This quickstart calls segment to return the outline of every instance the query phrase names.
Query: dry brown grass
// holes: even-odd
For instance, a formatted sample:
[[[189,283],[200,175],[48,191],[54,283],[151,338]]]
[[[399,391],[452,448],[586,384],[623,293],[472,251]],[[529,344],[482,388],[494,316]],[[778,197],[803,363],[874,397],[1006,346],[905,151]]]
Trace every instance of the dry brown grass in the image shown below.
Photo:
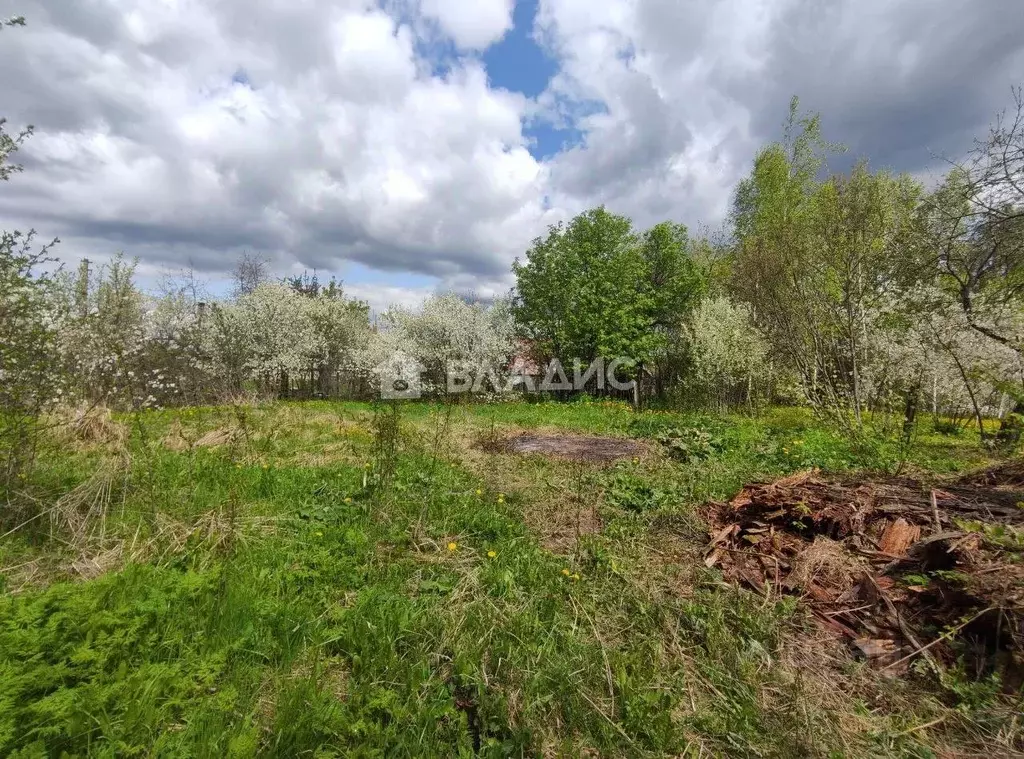
[[[259,407],[267,401],[255,391],[233,390],[223,392],[218,398],[216,405],[230,407],[253,408]]]
[[[242,436],[242,431],[237,427],[226,427],[209,431],[197,439],[194,444],[195,447],[217,447],[234,443],[238,441]]]
[[[792,626],[784,637],[777,655],[781,689],[765,688],[761,694],[762,707],[769,711],[794,714],[794,708],[800,711],[793,716],[804,721],[828,719],[828,725],[819,724],[816,731],[808,724],[807,735],[813,735],[825,731],[843,744],[845,755],[863,755],[871,732],[886,727],[884,715],[868,715],[856,707],[859,683],[863,676],[851,658],[848,647],[835,633],[811,621],[807,627]]]
[[[63,495],[47,512],[49,518],[52,535],[59,537],[73,546],[81,546],[94,537],[102,540],[105,532],[106,519],[118,490],[125,484],[131,469],[131,457],[125,452],[101,461],[91,477]]]
[[[53,414],[54,425],[57,430],[58,438],[84,448],[103,446],[122,448],[128,439],[129,431],[127,426],[115,420],[110,409],[102,405],[82,405],[75,407],[63,407],[56,410]]]
[[[176,418],[172,423],[167,433],[161,441],[164,447],[177,452],[185,452],[200,448],[212,448],[234,444],[241,441],[244,437],[243,431],[238,426],[231,426],[218,428],[204,432],[182,425]]]
[[[82,551],[67,567],[68,573],[82,580],[90,580],[117,569],[123,566],[128,558],[127,550],[124,541],[118,541],[109,547],[92,552]]]
[[[816,536],[813,543],[801,552],[793,561],[793,566],[788,582],[792,587],[806,589],[813,584],[828,588],[837,594],[853,585],[854,579],[860,577],[865,566],[859,561],[838,542],[823,536]]]

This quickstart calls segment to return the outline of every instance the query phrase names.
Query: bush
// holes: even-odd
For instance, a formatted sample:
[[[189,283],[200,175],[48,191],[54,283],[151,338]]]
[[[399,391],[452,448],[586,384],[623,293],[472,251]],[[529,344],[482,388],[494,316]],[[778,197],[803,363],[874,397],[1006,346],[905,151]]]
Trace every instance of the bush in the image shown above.
[[[933,430],[938,434],[949,436],[959,436],[962,430],[958,424],[950,420],[938,418],[933,422]]]
[[[48,255],[49,245],[37,250],[32,249],[33,234],[4,233],[0,237],[0,463],[0,484],[10,504],[13,492],[25,477],[34,456],[42,414],[52,405],[60,390],[55,347],[57,317],[52,308],[53,279],[47,274],[39,272],[54,261]]]

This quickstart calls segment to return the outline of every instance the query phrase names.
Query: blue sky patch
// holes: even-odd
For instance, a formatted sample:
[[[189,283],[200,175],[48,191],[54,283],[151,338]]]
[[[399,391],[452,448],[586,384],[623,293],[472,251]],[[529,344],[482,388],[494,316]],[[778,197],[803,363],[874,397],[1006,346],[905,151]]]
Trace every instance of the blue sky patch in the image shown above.
[[[483,61],[492,87],[518,92],[532,98],[542,93],[558,68],[557,62],[546,54],[533,38],[533,28],[538,6],[537,0],[519,0],[515,6],[513,16],[513,28],[497,43],[488,48],[483,55]]]

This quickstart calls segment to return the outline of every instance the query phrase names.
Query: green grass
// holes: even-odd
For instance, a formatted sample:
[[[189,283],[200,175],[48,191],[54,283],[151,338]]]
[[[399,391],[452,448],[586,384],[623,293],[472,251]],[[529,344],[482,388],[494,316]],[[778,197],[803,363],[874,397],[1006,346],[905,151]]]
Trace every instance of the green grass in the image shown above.
[[[505,756],[896,755],[929,755],[929,731],[906,731],[943,707],[911,695],[888,709],[863,712],[856,694],[823,700],[811,678],[784,660],[785,642],[804,628],[792,599],[765,599],[726,586],[698,560],[705,529],[695,506],[731,495],[744,481],[816,466],[832,469],[890,466],[892,451],[851,445],[798,410],[772,410],[758,417],[634,413],[622,404],[405,405],[397,458],[383,462],[371,405],[309,402],[236,410],[215,408],[151,412],[128,418],[131,469],[112,478],[106,493],[106,516],[81,545],[63,546],[41,518],[0,541],[0,754],[16,756]],[[684,463],[656,455],[603,468],[474,451],[474,436],[538,427],[652,438],[672,429],[704,429],[716,442],[711,455]],[[109,445],[46,449],[28,487],[38,502],[51,503],[91,476],[100,461],[115,456]],[[923,470],[954,471],[986,461],[967,434],[923,436],[910,465]],[[601,528],[554,546],[531,515],[551,518],[586,507],[598,510]],[[174,450],[165,443],[173,433],[192,442],[209,430],[241,426],[243,432],[224,447]],[[86,581],[68,567],[104,557],[106,571]]]

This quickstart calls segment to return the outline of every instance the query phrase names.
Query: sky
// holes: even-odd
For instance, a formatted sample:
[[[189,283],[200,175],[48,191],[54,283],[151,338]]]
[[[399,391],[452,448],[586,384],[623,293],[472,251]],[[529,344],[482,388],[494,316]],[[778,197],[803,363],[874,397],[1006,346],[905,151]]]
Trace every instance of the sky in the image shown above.
[[[383,0],[0,0],[0,17],[24,15],[27,26],[0,30],[0,114],[12,129],[33,123],[36,130],[17,157],[25,170],[0,187],[0,227],[60,237],[59,255],[71,265],[84,257],[100,263],[119,251],[138,260],[142,284],[187,267],[220,289],[241,253],[263,254],[280,276],[316,271],[323,280],[335,276],[378,311],[393,303],[413,305],[431,292],[453,289],[486,298],[506,293],[514,282],[509,267],[548,226],[601,203],[645,227],[667,218],[703,231],[723,224],[734,188],[763,144],[779,138],[791,95],[822,116],[825,135],[877,167],[909,172],[927,182],[941,175],[945,158],[961,156],[1011,98],[1011,86],[1024,84],[1024,5],[1015,0]]]

